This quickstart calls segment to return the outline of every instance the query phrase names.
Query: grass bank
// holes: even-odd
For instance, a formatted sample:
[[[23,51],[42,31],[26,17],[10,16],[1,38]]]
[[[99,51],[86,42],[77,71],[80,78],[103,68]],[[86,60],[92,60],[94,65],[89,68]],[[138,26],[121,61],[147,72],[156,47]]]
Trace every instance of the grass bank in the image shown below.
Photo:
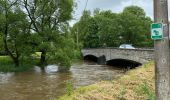
[[[69,90],[66,95],[59,97],[59,100],[155,100],[155,92],[154,94],[155,86],[154,81],[155,77],[154,72],[154,66],[153,62],[149,62],[151,63],[146,64],[141,67],[137,68],[127,72],[126,74],[118,79],[111,81],[103,81],[92,85],[79,88],[73,91]]]
[[[9,56],[0,56],[0,72],[21,72],[31,70],[33,68],[33,64],[34,66],[36,61],[35,61],[31,60],[33,61],[27,60],[22,61],[19,67],[15,67],[15,66],[12,60]]]

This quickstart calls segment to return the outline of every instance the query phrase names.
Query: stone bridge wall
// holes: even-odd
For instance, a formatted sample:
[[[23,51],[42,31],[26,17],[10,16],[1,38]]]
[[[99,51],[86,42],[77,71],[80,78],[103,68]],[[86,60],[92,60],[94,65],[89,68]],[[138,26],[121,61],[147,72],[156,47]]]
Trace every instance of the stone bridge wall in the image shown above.
[[[123,59],[135,61],[143,64],[144,63],[145,63],[153,59],[154,57],[154,50],[152,49],[128,49],[112,48],[101,48],[95,49],[95,48],[93,49],[82,49],[82,51],[81,51],[84,57],[88,55],[92,55],[98,57],[104,56],[106,57],[106,61],[117,59]]]

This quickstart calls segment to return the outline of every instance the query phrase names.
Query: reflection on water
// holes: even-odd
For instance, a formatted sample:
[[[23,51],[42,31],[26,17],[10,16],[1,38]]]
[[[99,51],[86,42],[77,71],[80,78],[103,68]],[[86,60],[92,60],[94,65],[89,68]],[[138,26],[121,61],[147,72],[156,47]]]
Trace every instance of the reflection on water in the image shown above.
[[[49,65],[45,68],[45,72],[51,74],[49,73],[54,73],[58,72],[58,66],[54,65]],[[35,72],[43,72],[40,67],[36,66],[35,65],[35,69],[34,67]]]
[[[11,77],[15,74],[13,73],[0,73],[0,84],[3,84],[8,83],[8,82],[10,78]]]
[[[121,70],[109,66],[105,66],[97,65],[93,63],[86,63],[88,62],[83,63],[79,62],[74,64],[73,65],[70,70],[70,72],[64,73],[57,72],[58,70],[58,66],[52,65],[46,67],[45,72],[42,72],[40,68],[35,66],[35,70],[30,72],[18,73],[11,73],[3,74],[5,73],[0,73],[0,100],[47,100],[55,98],[64,94],[65,92],[66,83],[69,81],[73,81],[74,87],[84,86],[87,85],[92,84],[101,80],[111,80],[123,74]]]

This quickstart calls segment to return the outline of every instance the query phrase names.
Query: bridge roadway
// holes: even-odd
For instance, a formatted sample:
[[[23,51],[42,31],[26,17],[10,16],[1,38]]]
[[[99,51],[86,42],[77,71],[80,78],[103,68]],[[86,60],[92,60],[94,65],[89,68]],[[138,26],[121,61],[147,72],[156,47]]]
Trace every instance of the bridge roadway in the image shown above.
[[[154,59],[154,49],[148,49],[140,48],[132,49],[128,49],[112,48],[88,48],[86,49],[82,49],[81,51],[84,58],[89,57],[87,56],[92,56],[97,58],[97,62],[100,64],[106,64],[106,62],[113,60],[119,60],[117,59],[122,60],[133,61],[138,63],[143,64],[149,61]]]

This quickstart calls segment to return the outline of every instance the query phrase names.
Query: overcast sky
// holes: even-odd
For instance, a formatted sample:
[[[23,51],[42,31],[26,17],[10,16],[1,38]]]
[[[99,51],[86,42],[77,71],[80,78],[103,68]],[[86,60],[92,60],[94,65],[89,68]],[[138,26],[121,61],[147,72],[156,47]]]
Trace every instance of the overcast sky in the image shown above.
[[[112,12],[117,12],[115,13],[123,12],[121,11],[125,8],[124,7],[132,5],[134,5],[142,7],[145,11],[147,16],[151,17],[152,19],[153,17],[153,0],[89,0],[88,1],[87,5],[86,10],[90,10],[92,11],[96,8],[98,8],[102,10],[112,10]],[[77,20],[80,18],[84,9],[85,9],[86,2],[87,0],[76,0],[77,6],[75,9],[75,14],[74,12],[73,16],[76,20],[72,20],[70,24],[73,25],[76,21]]]

